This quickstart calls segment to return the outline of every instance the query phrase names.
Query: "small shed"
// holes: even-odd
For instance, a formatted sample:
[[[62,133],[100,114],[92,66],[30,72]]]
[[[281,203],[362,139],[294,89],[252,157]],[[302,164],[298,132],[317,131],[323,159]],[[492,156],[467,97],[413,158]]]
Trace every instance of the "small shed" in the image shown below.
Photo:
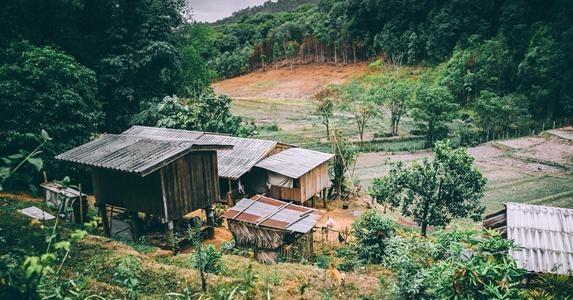
[[[105,135],[100,138],[58,155],[56,158],[90,167],[96,200],[104,225],[105,234],[109,235],[106,205],[118,206],[135,215],[140,212],[157,217],[168,224],[169,233],[173,233],[173,221],[197,209],[210,209],[212,203],[219,198],[219,186],[217,160],[217,150],[231,149],[230,145],[203,143],[199,141],[183,140],[176,137],[158,139],[122,134],[120,135]]]
[[[88,207],[87,195],[81,192],[81,197],[82,201],[80,203],[80,191],[77,190],[71,187],[65,187],[58,183],[54,182],[45,182],[40,185],[44,190],[46,203],[57,210],[62,205],[62,201],[65,201],[64,206],[72,207],[72,218],[76,223],[80,223],[85,220],[85,216],[87,215]],[[83,214],[79,215],[81,211]]]
[[[270,197],[283,200],[295,201],[301,204],[318,194],[325,191],[331,184],[328,167],[329,161],[333,156],[332,154],[299,148],[290,148],[268,157],[258,162],[255,166],[260,169],[265,170],[267,190]]]
[[[483,228],[499,230],[505,238],[513,240],[520,248],[511,251],[511,255],[516,259],[518,266],[524,268],[533,273],[546,273],[569,274],[573,271],[573,209],[514,203],[506,203],[504,209],[484,217]]]
[[[304,258],[310,259],[313,254],[313,229],[321,215],[318,210],[280,201],[260,195],[256,195],[249,199],[245,197],[223,215],[227,220],[229,229],[232,233],[237,247],[242,248],[252,248],[258,261],[265,263],[274,263],[280,260],[290,261],[297,253]]]

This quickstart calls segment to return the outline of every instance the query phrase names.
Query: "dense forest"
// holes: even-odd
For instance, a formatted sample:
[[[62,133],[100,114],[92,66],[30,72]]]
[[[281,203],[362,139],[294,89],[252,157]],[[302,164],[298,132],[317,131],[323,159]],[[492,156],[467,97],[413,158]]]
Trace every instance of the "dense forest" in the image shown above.
[[[571,114],[573,107],[573,90],[569,83],[573,81],[571,66],[573,62],[573,6],[567,1],[525,1],[519,0],[497,1],[472,1],[468,0],[436,1],[350,0],[323,0],[316,4],[303,5],[290,12],[246,14],[238,22],[213,26],[195,24],[203,33],[202,54],[212,67],[217,78],[232,77],[261,67],[265,68],[286,60],[292,63],[326,62],[337,64],[347,64],[381,57],[389,61],[398,61],[402,64],[431,66],[447,62],[443,84],[449,88],[460,104],[467,105],[479,97],[482,91],[489,90],[501,97],[516,93],[529,99],[531,113],[537,118],[553,119]]]
[[[275,2],[268,1],[260,5],[249,7],[233,12],[231,16],[222,19],[213,23],[218,25],[225,24],[234,23],[240,21],[242,18],[255,15],[259,13],[275,13],[289,11],[294,9],[304,4],[317,3],[320,1],[318,0],[279,0]]]

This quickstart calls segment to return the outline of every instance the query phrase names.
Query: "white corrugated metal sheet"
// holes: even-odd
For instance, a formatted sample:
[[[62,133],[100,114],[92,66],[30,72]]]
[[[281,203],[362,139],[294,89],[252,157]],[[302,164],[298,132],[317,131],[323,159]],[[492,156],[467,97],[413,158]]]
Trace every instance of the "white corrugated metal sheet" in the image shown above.
[[[290,148],[268,157],[259,162],[254,166],[261,168],[295,179],[299,178],[308,172],[331,159],[334,156],[332,154],[299,148]]]
[[[569,272],[573,272],[573,209],[569,209],[543,206],[514,203],[506,203],[506,226],[507,238],[515,241],[522,249],[512,251],[511,253],[521,267],[533,272],[545,272],[565,274]]]
[[[218,171],[220,177],[236,180],[252,169],[255,164],[271,152],[278,143],[274,141],[234,137],[226,135],[206,133],[194,131],[175,129],[138,126],[134,126],[123,133],[124,134],[135,135],[162,140],[180,139],[187,140],[197,140],[204,143],[213,143],[230,145],[234,146],[232,150],[218,151]]]

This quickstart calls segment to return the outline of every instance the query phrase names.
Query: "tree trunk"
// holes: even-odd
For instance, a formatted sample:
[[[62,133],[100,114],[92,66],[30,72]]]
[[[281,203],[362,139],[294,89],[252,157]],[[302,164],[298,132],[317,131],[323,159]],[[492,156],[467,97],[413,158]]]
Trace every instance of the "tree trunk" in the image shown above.
[[[207,292],[207,286],[206,275],[202,268],[201,268],[200,272],[201,286],[203,292]]]
[[[327,120],[325,124],[326,128],[326,131],[327,141],[330,141],[330,134],[329,125],[329,121]]]
[[[337,47],[335,43],[334,48],[334,62],[336,66],[337,63]]]
[[[353,54],[353,60],[355,64],[357,62],[356,55],[355,44],[353,42],[352,46]]]
[[[426,237],[427,235],[427,216],[429,208],[429,202],[427,199],[424,204],[423,214],[421,228],[421,233],[423,237]]]

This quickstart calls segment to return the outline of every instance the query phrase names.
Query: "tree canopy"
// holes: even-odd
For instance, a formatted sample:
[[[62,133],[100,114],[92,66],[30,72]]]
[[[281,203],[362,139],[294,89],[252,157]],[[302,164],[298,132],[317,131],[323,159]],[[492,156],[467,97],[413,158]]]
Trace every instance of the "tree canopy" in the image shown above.
[[[394,164],[391,168],[388,176],[375,179],[370,193],[378,202],[387,203],[394,207],[399,208],[404,216],[411,217],[421,228],[422,235],[426,235],[428,226],[443,227],[448,224],[454,218],[470,217],[476,221],[480,220],[485,208],[481,205],[480,200],[483,196],[486,180],[479,170],[473,166],[473,158],[462,148],[452,150],[448,142],[437,142],[434,151],[434,158],[430,160],[426,158],[407,167],[401,162]]]

